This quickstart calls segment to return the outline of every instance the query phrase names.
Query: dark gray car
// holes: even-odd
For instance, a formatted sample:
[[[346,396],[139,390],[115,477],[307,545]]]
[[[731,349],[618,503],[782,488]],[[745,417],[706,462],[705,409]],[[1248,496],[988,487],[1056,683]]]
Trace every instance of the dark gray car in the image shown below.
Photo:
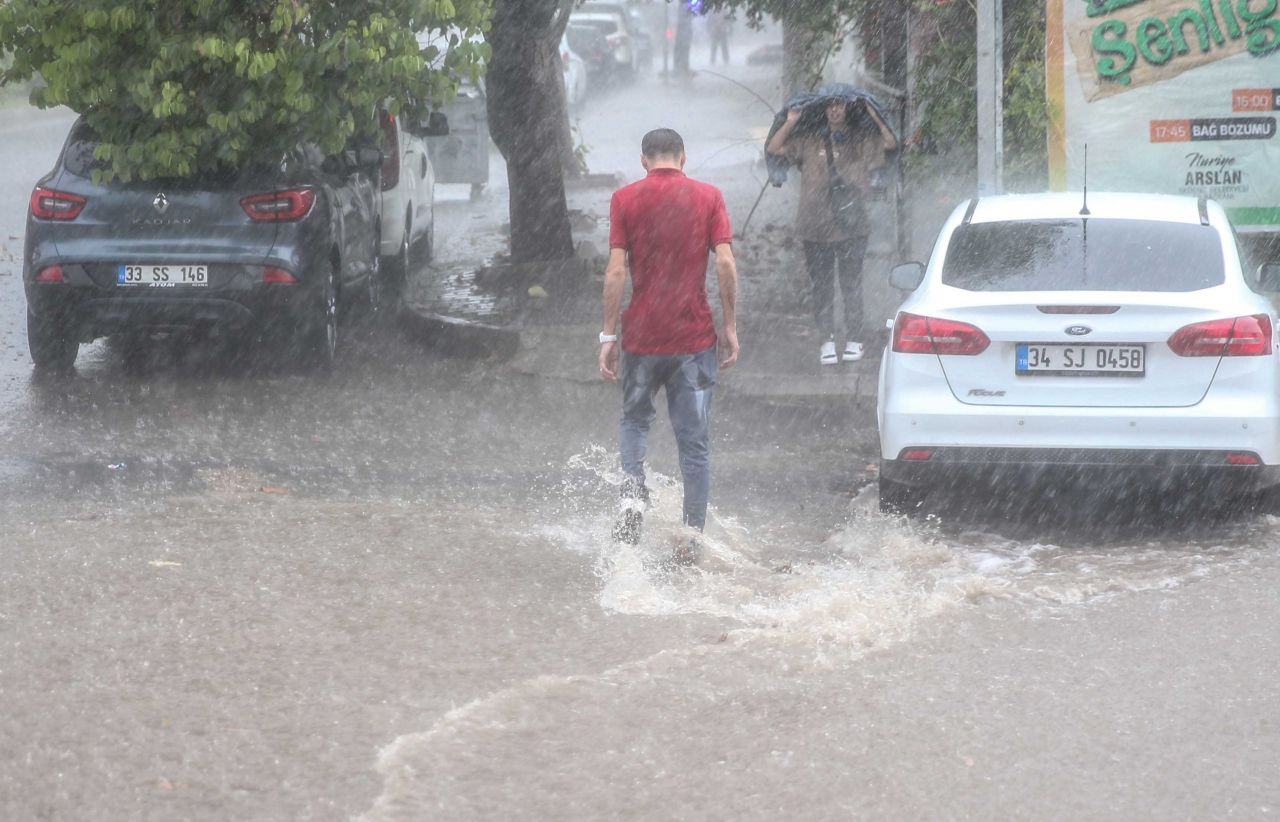
[[[81,121],[71,131],[56,166],[38,182],[32,194],[27,224],[24,269],[30,351],[37,368],[70,369],[80,343],[115,334],[135,346],[158,332],[196,331],[244,342],[276,346],[302,364],[324,367],[334,359],[341,308],[355,295],[379,293],[380,206],[377,176],[382,153],[375,149],[352,150],[328,158],[313,146],[301,145],[285,157],[231,173],[181,180],[101,184],[93,182],[95,136]]]

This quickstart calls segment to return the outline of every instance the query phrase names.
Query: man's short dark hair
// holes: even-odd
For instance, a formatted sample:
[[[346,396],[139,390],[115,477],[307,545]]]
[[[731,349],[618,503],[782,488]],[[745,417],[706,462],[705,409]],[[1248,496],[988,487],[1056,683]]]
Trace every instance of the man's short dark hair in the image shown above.
[[[659,128],[646,133],[642,140],[642,152],[645,157],[652,158],[663,156],[678,157],[684,153],[685,149],[682,137],[675,130],[668,128]]]

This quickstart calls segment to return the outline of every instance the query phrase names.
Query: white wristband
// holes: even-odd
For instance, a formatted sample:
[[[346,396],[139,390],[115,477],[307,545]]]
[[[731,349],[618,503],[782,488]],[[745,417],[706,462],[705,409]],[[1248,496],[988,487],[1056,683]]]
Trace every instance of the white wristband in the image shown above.
[[[616,342],[619,338],[617,334],[607,334],[602,331],[599,335],[599,341],[601,345],[608,342]]]

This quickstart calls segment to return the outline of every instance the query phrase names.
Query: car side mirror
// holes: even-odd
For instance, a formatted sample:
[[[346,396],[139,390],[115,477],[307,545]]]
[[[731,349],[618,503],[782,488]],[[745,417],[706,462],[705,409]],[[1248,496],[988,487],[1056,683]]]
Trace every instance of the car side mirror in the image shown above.
[[[1268,292],[1280,292],[1280,263],[1271,262],[1259,265],[1257,271],[1257,280],[1260,290]]]
[[[903,291],[915,291],[923,281],[925,271],[923,264],[916,262],[908,262],[896,266],[889,272],[889,281],[893,287]]]
[[[440,137],[447,136],[450,132],[447,115],[443,112],[433,111],[423,120],[421,124],[423,136],[430,137]]]

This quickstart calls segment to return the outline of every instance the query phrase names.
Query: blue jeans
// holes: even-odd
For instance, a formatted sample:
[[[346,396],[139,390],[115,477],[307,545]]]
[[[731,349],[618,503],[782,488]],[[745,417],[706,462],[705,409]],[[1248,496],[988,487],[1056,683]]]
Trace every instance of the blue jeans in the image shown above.
[[[647,435],[656,413],[653,401],[660,388],[665,388],[669,415],[677,442],[684,489],[684,523],[701,530],[705,524],[710,484],[709,453],[709,426],[711,401],[718,368],[716,346],[693,354],[653,355],[622,353],[621,378],[624,399],[620,435],[620,449],[623,471],[643,485]]]

